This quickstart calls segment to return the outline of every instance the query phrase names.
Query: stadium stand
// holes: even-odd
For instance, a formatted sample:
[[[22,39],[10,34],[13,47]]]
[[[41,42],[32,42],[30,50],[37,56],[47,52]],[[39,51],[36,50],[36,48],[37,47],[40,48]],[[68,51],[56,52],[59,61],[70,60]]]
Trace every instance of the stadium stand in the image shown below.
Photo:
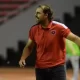
[[[2,24],[9,19],[13,18],[14,17],[20,13],[22,11],[26,9],[32,5],[32,4],[37,2],[37,0],[0,0],[0,24]]]

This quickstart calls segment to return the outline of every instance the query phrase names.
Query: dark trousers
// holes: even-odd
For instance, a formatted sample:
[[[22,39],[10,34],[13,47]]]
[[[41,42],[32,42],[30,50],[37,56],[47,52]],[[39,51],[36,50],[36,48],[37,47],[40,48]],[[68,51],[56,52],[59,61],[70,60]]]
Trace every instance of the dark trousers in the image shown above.
[[[36,71],[36,80],[66,80],[66,76],[65,67],[64,65],[59,65],[54,67],[43,69],[36,68],[35,73]]]

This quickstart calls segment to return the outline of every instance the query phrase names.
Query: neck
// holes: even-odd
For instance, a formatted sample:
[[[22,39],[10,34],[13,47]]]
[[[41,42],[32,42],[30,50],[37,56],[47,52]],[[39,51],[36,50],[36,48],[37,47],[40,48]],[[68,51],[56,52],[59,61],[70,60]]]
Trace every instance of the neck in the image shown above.
[[[48,24],[49,26],[50,21],[48,20],[47,20],[42,23],[41,24],[43,28],[47,28]]]

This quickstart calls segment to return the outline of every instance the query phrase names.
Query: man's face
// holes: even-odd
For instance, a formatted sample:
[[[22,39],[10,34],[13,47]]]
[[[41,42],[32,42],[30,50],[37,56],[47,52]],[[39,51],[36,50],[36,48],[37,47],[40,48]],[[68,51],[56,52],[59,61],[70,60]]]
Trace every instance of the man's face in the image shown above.
[[[41,8],[37,8],[36,11],[35,15],[37,23],[43,23],[46,19],[46,14],[44,14],[42,9]]]

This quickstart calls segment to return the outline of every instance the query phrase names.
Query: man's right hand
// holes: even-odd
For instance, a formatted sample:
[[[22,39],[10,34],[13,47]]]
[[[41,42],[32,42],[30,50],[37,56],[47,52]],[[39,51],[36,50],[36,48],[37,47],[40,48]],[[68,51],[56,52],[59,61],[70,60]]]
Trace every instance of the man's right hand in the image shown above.
[[[30,55],[33,45],[34,47],[34,42],[29,38],[27,43],[23,50],[23,52],[21,58],[19,62],[20,67],[24,67],[26,64],[25,59]],[[29,47],[30,47],[30,48],[29,49]]]
[[[25,60],[20,60],[19,63],[20,67],[24,67],[26,64]]]

